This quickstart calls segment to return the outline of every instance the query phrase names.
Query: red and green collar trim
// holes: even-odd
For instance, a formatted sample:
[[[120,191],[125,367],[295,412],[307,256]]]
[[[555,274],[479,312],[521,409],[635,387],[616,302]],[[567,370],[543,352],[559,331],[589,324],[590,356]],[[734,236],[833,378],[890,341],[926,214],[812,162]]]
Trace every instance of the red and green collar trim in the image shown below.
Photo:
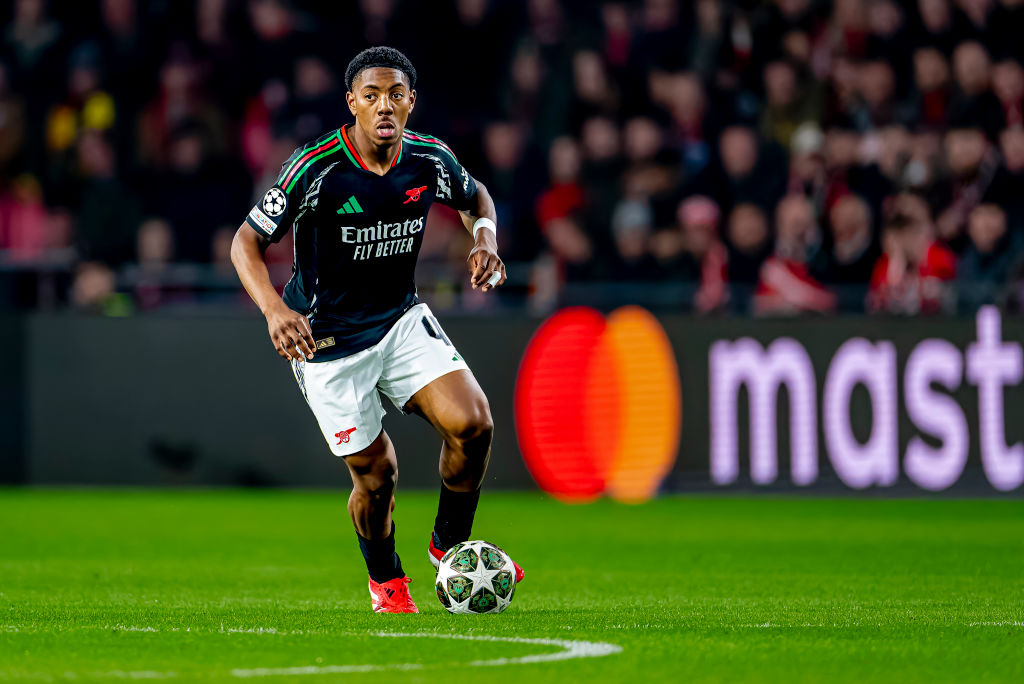
[[[343,149],[352,163],[358,167],[368,171],[370,171],[361,158],[358,152],[347,134],[347,130],[352,124],[344,125],[340,130],[341,138],[344,144]],[[392,162],[389,168],[394,168],[401,159],[404,145],[400,138],[399,145],[399,149]]]

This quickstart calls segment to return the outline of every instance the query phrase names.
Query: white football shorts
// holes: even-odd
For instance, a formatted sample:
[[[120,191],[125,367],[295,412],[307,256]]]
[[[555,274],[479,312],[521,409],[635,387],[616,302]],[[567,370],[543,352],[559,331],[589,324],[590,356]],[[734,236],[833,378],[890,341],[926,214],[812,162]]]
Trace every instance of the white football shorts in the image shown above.
[[[365,449],[380,434],[385,413],[378,391],[386,395],[401,412],[413,394],[434,380],[453,371],[468,370],[468,366],[446,335],[426,304],[420,303],[407,310],[378,344],[351,355],[330,361],[314,363],[292,359],[292,370],[331,450],[337,456],[343,457]]]

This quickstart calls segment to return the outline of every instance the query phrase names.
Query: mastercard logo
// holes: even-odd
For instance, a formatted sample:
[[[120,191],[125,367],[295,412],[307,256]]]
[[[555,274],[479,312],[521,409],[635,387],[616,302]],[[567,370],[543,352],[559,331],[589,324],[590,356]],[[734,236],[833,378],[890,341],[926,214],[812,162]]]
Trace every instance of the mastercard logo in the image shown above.
[[[606,494],[620,501],[641,502],[654,495],[675,461],[680,439],[682,407],[678,368],[666,333],[653,315],[638,306],[620,307],[606,318],[596,310],[584,307],[564,309],[550,318],[537,330],[526,349],[516,381],[515,420],[517,435],[527,468],[541,489],[564,501],[590,501]]]

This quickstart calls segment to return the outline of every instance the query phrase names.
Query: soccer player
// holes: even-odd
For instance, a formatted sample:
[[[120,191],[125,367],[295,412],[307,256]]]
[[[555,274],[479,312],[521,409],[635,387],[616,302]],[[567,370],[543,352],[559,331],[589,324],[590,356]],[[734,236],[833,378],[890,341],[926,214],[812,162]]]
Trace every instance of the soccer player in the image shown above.
[[[443,439],[439,468],[442,481],[438,511],[427,551],[435,568],[446,549],[469,538],[489,455],[493,428],[488,401],[470,370],[429,309],[417,299],[414,271],[430,204],[435,200],[458,210],[475,243],[468,258],[471,287],[487,292],[505,281],[505,267],[497,253],[494,204],[485,187],[469,175],[443,141],[404,128],[416,104],[416,70],[403,53],[388,47],[373,47],[358,54],[346,69],[347,103],[355,121],[302,146],[284,163],[279,178],[252,210],[234,237],[230,255],[243,285],[267,319],[269,333],[279,355],[290,362],[296,380],[333,453],[345,459],[354,485],[347,505],[369,573],[369,588],[374,612],[418,613],[408,589],[408,580],[395,547],[393,511],[398,468],[395,451],[382,426],[383,409],[378,389],[405,413],[414,413],[431,422]],[[291,229],[294,235],[294,270],[281,298],[273,288],[263,256],[269,244],[278,242]],[[524,572],[516,565],[518,582]]]

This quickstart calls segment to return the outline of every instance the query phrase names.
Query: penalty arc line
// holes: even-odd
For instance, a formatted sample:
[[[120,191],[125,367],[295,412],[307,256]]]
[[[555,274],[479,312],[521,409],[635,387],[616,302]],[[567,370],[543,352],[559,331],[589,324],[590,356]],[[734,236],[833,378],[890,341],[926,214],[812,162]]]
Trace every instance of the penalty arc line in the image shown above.
[[[382,632],[369,632],[370,636],[397,638],[428,638],[510,643],[557,647],[563,650],[552,653],[536,654],[511,658],[482,659],[469,662],[469,666],[480,667],[551,662],[582,658],[602,657],[622,652],[622,647],[612,643],[539,638],[507,637],[484,635],[445,634],[430,632]],[[230,670],[230,675],[237,678],[362,673],[393,671],[416,671],[435,666],[416,663],[397,663],[393,664],[366,664],[237,669]],[[83,675],[89,679],[125,679],[136,680],[169,679],[181,677],[186,675],[175,671],[116,671],[90,672]],[[54,681],[54,675],[42,673],[22,673],[21,678]],[[281,631],[270,629],[252,630],[226,630],[230,633],[245,632],[256,634],[288,634]],[[119,626],[122,631],[164,631],[148,628]],[[63,677],[67,679],[79,678],[75,672],[64,672]],[[366,634],[361,631],[352,634]]]
[[[506,637],[483,635],[442,634],[426,632],[413,633],[392,632],[371,632],[373,636],[399,638],[434,638],[554,646],[564,649],[555,653],[530,655],[513,658],[501,658],[471,661],[467,665],[480,667],[518,664],[552,662],[572,659],[598,657],[620,653],[623,647],[611,643],[538,638]],[[393,670],[416,670],[425,668],[422,664],[410,663],[408,664],[319,666],[310,666],[287,668],[270,668],[236,669],[231,671],[232,676],[240,678],[328,674],[336,674]]]

